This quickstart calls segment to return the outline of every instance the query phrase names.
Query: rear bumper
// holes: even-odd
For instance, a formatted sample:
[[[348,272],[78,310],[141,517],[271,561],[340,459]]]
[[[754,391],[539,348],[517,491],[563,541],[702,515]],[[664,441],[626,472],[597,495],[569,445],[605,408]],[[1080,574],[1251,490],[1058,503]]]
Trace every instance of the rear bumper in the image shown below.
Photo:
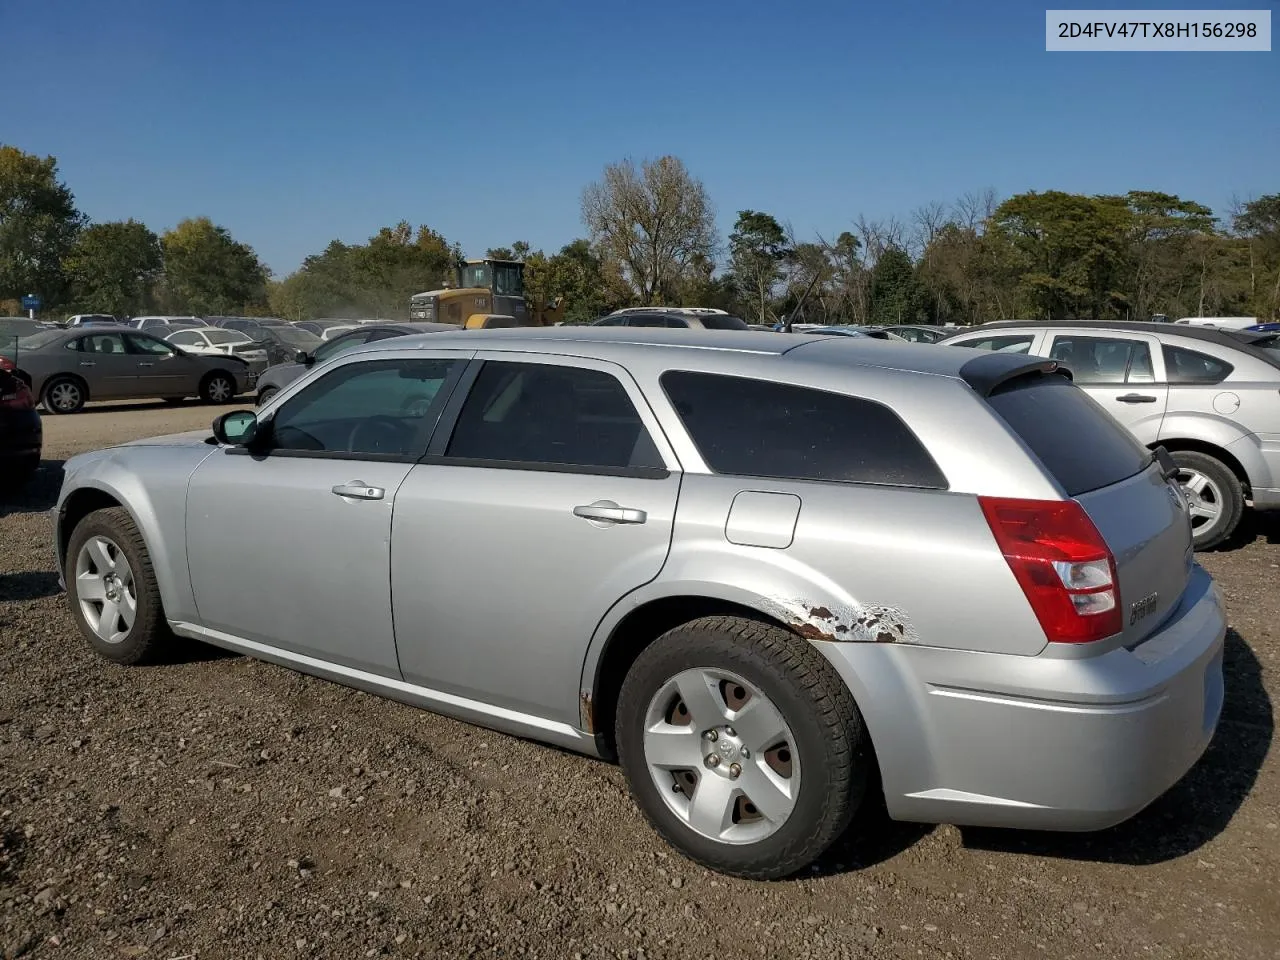
[[[1219,593],[1209,576],[1197,566],[1183,599],[1162,629],[1131,651],[1123,648],[1087,658],[1043,654],[1034,658],[886,644],[816,643],[850,686],[862,710],[880,762],[889,813],[899,820],[1058,830],[1099,830],[1130,818],[1175,784],[1206,750],[1216,727],[1223,700],[1222,653],[1227,622]]]
[[[13,411],[5,410],[0,412],[0,468],[24,467],[31,461],[39,462],[42,448],[42,420],[36,411]]]

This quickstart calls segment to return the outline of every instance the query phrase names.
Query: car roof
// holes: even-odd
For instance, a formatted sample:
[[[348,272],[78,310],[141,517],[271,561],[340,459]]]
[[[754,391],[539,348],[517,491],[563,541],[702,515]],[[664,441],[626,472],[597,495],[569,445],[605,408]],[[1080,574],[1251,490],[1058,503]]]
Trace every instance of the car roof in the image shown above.
[[[1238,345],[1244,339],[1238,335],[1246,331],[1225,331],[1217,328],[1156,322],[1132,321],[1100,321],[1084,320],[1062,321],[1011,320],[994,322],[958,329],[953,336],[958,336],[973,332],[997,331],[1001,330],[1062,328],[1142,332],[1172,335],[1228,345]]]
[[[1020,370],[1057,369],[1056,362],[1027,356],[862,337],[799,334],[762,338],[757,331],[711,331],[697,328],[559,327],[518,327],[425,334],[396,338],[393,344],[381,340],[356,348],[351,354],[382,350],[450,347],[481,350],[490,349],[519,353],[568,355],[626,363],[629,358],[661,359],[665,363],[679,363],[678,355],[716,353],[726,358],[726,373],[732,373],[732,356],[798,358],[802,362],[842,368],[856,366],[962,379],[974,384],[1000,383]]]
[[[1280,367],[1280,362],[1269,352],[1257,345],[1274,343],[1277,334],[1264,331],[1234,330],[1167,323],[1132,321],[1002,321],[962,329],[952,337],[945,338],[938,344],[945,344],[964,333],[1009,330],[1064,329],[1121,332],[1141,332],[1213,344],[1241,351],[1272,366]]]

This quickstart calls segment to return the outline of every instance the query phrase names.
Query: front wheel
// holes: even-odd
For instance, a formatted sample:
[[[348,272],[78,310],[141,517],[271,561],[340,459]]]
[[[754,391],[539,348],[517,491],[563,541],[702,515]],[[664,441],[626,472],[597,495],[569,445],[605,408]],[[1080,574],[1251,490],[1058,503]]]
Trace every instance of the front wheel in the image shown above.
[[[1210,455],[1194,451],[1176,451],[1171,455],[1178,468],[1177,479],[1187,500],[1191,519],[1194,546],[1196,550],[1210,549],[1228,539],[1238,526],[1243,513],[1244,493],[1239,480],[1225,464]]]
[[[150,558],[138,527],[124,508],[116,507],[94,511],[80,521],[72,532],[66,556],[64,575],[73,615],[84,637],[98,654],[120,664],[134,664],[152,660],[169,635]]]
[[[260,407],[270,402],[273,397],[278,393],[278,388],[266,387],[259,392],[256,405]]]
[[[690,858],[721,873],[761,880],[786,877],[810,864],[844,831],[863,798],[872,762],[864,724],[847,688],[824,658],[805,641],[776,626],[744,618],[714,617],[696,620],[673,629],[643,651],[626,676],[619,700],[615,733],[620,761],[638,805],[659,834]]]
[[[234,379],[228,374],[221,372],[215,372],[207,376],[201,384],[200,389],[201,400],[209,404],[222,404],[230,402],[234,398],[236,390]]]
[[[60,376],[52,379],[45,386],[42,399],[46,410],[54,414],[73,414],[83,409],[87,399],[87,394],[82,382],[71,376]]]

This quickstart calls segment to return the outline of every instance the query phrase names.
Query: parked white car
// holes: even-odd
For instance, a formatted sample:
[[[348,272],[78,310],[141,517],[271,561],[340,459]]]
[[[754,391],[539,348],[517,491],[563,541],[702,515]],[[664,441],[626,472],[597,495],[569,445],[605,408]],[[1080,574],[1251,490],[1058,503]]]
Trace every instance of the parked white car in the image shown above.
[[[200,355],[211,355],[224,354],[238,357],[246,361],[253,373],[261,373],[268,365],[268,353],[262,346],[240,331],[213,327],[202,327],[181,330],[168,334],[165,339],[189,353]]]

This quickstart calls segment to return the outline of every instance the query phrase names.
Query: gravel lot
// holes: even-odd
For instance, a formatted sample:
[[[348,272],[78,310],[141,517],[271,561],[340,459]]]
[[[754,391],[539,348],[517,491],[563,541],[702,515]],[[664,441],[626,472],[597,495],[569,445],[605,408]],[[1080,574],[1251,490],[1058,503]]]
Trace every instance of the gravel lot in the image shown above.
[[[0,506],[0,956],[189,958],[422,956],[755,958],[778,957],[1277,957],[1280,952],[1280,769],[1272,752],[1273,699],[1280,691],[1280,522],[1254,524],[1233,548],[1201,558],[1226,590],[1232,625],[1226,656],[1227,696],[1223,723],[1207,755],[1183,782],[1134,821],[1100,835],[1048,835],[894,825],[872,812],[812,875],[764,885],[719,878],[667,851],[631,804],[619,769],[478,729],[247,659],[192,646],[161,667],[120,669],[93,657],[77,633],[55,581],[48,516],[66,456],[128,439],[198,428],[212,420],[211,407],[101,405],[75,417],[46,417],[46,461],[30,493]]]

